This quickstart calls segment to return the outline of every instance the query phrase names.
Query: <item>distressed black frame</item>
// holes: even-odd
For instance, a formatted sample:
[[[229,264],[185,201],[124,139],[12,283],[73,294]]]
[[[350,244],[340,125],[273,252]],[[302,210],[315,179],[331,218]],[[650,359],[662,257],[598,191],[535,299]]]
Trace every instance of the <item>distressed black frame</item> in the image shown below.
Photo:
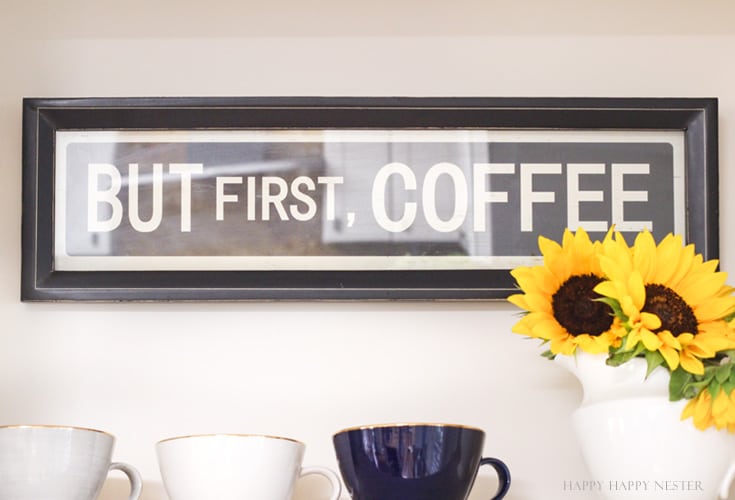
[[[686,179],[686,238],[707,259],[718,258],[718,127],[716,98],[417,98],[218,97],[212,98],[25,98],[23,110],[23,194],[21,299],[25,301],[121,301],[334,300],[416,300],[503,299],[516,289],[508,270],[330,271],[56,271],[53,264],[53,221],[55,133],[61,130],[132,130],[341,128],[345,129],[458,128],[560,130],[676,130],[685,132]]]

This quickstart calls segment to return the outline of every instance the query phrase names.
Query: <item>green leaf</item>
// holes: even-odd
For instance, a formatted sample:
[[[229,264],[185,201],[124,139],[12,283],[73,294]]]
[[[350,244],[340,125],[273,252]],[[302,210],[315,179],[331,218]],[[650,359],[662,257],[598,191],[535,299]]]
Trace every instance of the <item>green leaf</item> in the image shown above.
[[[606,362],[607,365],[615,367],[619,366],[627,362],[636,356],[636,352],[632,350],[630,351],[626,351],[618,352],[608,358]]]
[[[719,393],[721,389],[721,384],[715,379],[713,379],[708,386],[708,389],[712,398],[715,398]]]
[[[689,373],[679,366],[671,375],[669,387],[670,391],[670,398],[673,402],[678,399],[691,399],[697,396],[704,389],[709,389],[711,384],[716,384],[711,388],[719,390],[721,384],[715,380],[716,372],[716,367],[706,368],[704,375],[697,375]]]
[[[718,369],[719,369],[719,365],[716,365],[712,366],[707,366],[705,367],[704,376],[701,378],[711,379],[709,380],[714,379]]]
[[[715,378],[720,384],[724,384],[730,377],[732,372],[732,364],[727,363],[717,368],[715,372]]]
[[[647,351],[645,356],[647,363],[647,367],[646,378],[658,367],[664,364],[665,361],[662,355],[657,351]]]
[[[609,306],[612,310],[614,315],[622,321],[625,322],[629,319],[624,313],[618,301],[614,299],[607,297],[602,297],[594,300],[604,303]]]
[[[669,396],[671,401],[676,401],[685,398],[685,388],[693,380],[693,375],[679,367],[671,373],[669,384]]]
[[[541,356],[550,360],[551,360],[555,359],[556,355],[550,350],[547,350],[542,353],[541,352]]]
[[[707,387],[709,381],[698,381],[687,384],[684,388],[683,393],[683,397],[686,399],[691,399],[697,396],[701,391]]]
[[[635,349],[631,350],[620,350],[616,352],[607,359],[606,363],[607,365],[616,367],[621,365],[627,362],[631,359],[638,356],[646,351],[645,346],[640,342]]]

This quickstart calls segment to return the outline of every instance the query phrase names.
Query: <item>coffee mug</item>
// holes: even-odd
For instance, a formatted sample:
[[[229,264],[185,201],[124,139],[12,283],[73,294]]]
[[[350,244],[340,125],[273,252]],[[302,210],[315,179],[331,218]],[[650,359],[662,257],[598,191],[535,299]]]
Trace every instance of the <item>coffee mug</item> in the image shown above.
[[[45,426],[2,426],[0,430],[0,498],[16,500],[92,500],[96,499],[110,470],[119,470],[126,474],[131,484],[130,500],[138,500],[143,482],[138,472],[131,465],[111,462],[115,439],[112,435],[98,430],[75,427]]]
[[[345,485],[353,500],[465,500],[469,495],[480,465],[490,465],[495,469],[499,480],[499,488],[491,500],[498,500],[504,497],[510,488],[510,472],[503,462],[494,458],[481,458],[485,433],[479,429],[464,426],[440,424],[385,424],[345,429],[334,435],[333,441],[339,466]]]
[[[312,474],[324,475],[330,482],[332,491],[329,500],[338,500],[341,493],[341,484],[335,472],[323,467],[301,467],[305,446],[302,442],[287,438],[259,435],[213,434],[176,437],[160,441],[156,447],[161,474],[165,488],[171,500],[200,500],[210,498],[220,500],[290,500],[297,478]]]

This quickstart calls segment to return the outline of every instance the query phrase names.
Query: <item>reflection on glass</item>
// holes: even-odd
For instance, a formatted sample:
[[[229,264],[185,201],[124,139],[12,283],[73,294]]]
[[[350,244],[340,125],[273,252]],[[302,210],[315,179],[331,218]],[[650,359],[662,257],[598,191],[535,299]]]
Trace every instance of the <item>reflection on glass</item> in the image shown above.
[[[56,256],[72,260],[84,257],[198,257],[345,258],[464,258],[469,267],[492,267],[492,259],[534,256],[538,234],[560,235],[565,227],[585,226],[596,237],[615,223],[620,230],[634,232],[646,227],[661,235],[676,229],[683,198],[679,191],[682,149],[678,135],[629,143],[612,133],[607,140],[591,133],[556,137],[547,131],[540,142],[538,132],[506,137],[500,132],[463,130],[447,131],[319,131],[62,132],[57,140],[56,205]],[[426,259],[408,267],[431,267]]]

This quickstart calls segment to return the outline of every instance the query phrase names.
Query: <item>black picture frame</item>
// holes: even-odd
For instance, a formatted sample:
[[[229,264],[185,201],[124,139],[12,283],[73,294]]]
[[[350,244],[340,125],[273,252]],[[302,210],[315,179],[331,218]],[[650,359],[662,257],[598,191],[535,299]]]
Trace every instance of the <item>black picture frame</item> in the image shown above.
[[[244,300],[483,300],[504,299],[516,290],[508,269],[290,270],[58,270],[54,258],[55,145],[57,132],[73,130],[159,131],[164,130],[337,129],[420,129],[435,130],[470,129],[536,131],[681,131],[684,136],[685,178],[685,238],[707,259],[718,258],[718,103],[716,98],[456,98],[358,97],[191,97],[177,98],[26,98],[23,104],[23,193],[21,301],[221,301]]]

